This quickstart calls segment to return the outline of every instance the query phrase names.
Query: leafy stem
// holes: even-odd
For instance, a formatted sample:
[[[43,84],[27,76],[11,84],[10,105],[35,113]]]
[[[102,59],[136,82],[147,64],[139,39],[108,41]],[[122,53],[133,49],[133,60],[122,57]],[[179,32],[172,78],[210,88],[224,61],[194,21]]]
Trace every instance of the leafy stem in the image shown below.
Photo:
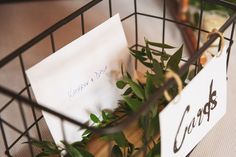
[[[99,116],[92,113],[90,115],[90,120],[95,128],[102,128],[116,125],[118,123],[123,120],[132,113],[137,112],[143,103],[144,102],[149,99],[150,95],[164,84],[165,80],[165,73],[167,68],[169,68],[176,72],[178,72],[183,50],[183,45],[172,55],[167,54],[165,50],[171,49],[175,49],[175,47],[165,44],[153,42],[145,39],[145,48],[144,46],[139,50],[130,49],[130,54],[136,58],[140,63],[147,67],[147,71],[143,76],[146,80],[143,84],[138,80],[134,80],[129,73],[125,73],[122,68],[123,79],[119,80],[116,84],[117,88],[124,90],[123,99],[119,101],[119,107],[113,111],[103,110]],[[66,151],[67,155],[71,157],[94,157],[87,149],[87,146],[92,139],[97,136],[102,140],[114,142],[111,152],[111,157],[130,157],[139,151],[140,151],[140,146],[136,145],[136,143],[131,143],[123,131],[111,134],[96,135],[89,130],[85,130],[82,136],[82,140],[70,144],[65,141],[61,141],[63,147],[57,145],[53,142],[47,141],[33,141],[26,142],[33,145],[43,150],[36,156],[38,157],[55,155],[59,155]],[[159,113],[168,103],[163,96],[152,105],[150,110],[138,118],[138,128],[142,130],[142,148],[148,148],[147,157],[156,157],[160,156],[160,138]],[[177,87],[175,85],[169,90],[172,95],[176,95]],[[183,81],[188,77],[186,76]]]

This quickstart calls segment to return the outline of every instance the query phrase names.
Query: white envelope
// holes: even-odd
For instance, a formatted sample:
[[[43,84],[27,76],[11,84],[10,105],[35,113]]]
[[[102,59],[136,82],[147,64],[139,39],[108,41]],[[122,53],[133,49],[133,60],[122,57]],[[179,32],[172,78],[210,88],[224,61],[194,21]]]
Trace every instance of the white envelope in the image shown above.
[[[117,101],[120,99],[121,91],[117,89],[115,84],[117,80],[121,78],[121,64],[131,64],[129,54],[127,41],[122,26],[119,15],[115,15],[104,23],[59,50],[55,53],[46,58],[26,71],[28,78],[30,82],[37,101],[42,104],[58,112],[84,123],[88,121],[90,113],[100,115],[102,109],[113,109],[117,107]],[[63,137],[62,126],[64,126],[65,136],[67,141],[70,142],[81,140],[82,130],[79,131],[79,127],[67,122],[62,123],[59,118],[45,112],[43,112],[44,117],[51,133],[56,143],[59,144]]]

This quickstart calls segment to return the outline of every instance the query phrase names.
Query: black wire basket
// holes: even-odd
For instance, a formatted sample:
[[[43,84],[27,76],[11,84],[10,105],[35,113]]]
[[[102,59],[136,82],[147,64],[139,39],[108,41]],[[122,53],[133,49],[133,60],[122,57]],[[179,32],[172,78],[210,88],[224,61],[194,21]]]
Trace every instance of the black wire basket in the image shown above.
[[[3,145],[0,150],[7,156],[34,156],[37,154],[38,150],[31,145],[23,145],[22,142],[29,141],[32,139],[43,140],[51,140],[51,137],[47,128],[43,117],[40,111],[44,111],[60,118],[62,122],[67,121],[83,128],[86,128],[99,134],[116,132],[123,129],[126,125],[126,124],[135,121],[144,112],[149,108],[149,103],[153,100],[148,100],[138,112],[128,117],[118,125],[111,128],[99,129],[90,127],[71,118],[56,112],[36,102],[31,91],[31,87],[27,79],[25,71],[26,70],[25,61],[23,54],[29,49],[37,44],[44,39],[49,37],[50,41],[50,44],[53,54],[56,50],[55,45],[57,44],[53,34],[60,28],[72,21],[79,18],[81,26],[80,28],[83,35],[88,31],[85,25],[86,17],[86,13],[101,3],[107,3],[107,13],[109,18],[119,11],[113,11],[113,0],[92,0],[68,16],[59,21],[24,44],[0,60],[0,69],[2,69],[10,63],[17,60],[19,63],[22,74],[22,78],[24,81],[24,88],[20,90],[13,90],[4,84],[0,83],[0,96],[6,99],[6,103],[1,102],[0,109],[0,127],[1,131],[0,137]],[[200,57],[203,53],[218,37],[217,35],[213,35],[210,39],[201,46],[200,45],[201,32],[208,33],[210,32],[201,28],[205,5],[218,5],[232,10],[231,16],[228,19],[221,27],[219,31],[223,33],[226,29],[230,32],[228,37],[224,36],[228,46],[227,51],[228,55],[227,62],[227,67],[229,60],[231,47],[233,43],[233,36],[236,18],[236,5],[228,1],[218,0],[200,0],[199,22],[198,26],[194,26],[173,16],[171,17],[167,15],[169,5],[178,9],[178,5],[176,5],[175,1],[167,0],[163,0],[162,3],[163,11],[161,16],[143,12],[139,9],[143,6],[139,6],[139,0],[130,0],[132,3],[133,11],[128,15],[122,17],[122,23],[131,19],[135,22],[132,23],[134,30],[133,43],[128,43],[132,49],[139,49],[143,46],[139,39],[147,35],[140,35],[140,31],[139,26],[140,26],[139,19],[144,17],[149,19],[162,21],[162,28],[158,35],[162,37],[162,43],[166,43],[166,34],[168,33],[166,30],[166,25],[171,24],[177,26],[184,37],[190,56],[188,59],[184,58],[181,60],[185,63],[181,68],[178,74],[183,75],[190,65],[194,65],[197,73],[200,67],[199,60]],[[189,39],[184,29],[190,29],[195,31],[197,35],[196,40],[196,46],[189,44]],[[17,115],[14,122],[10,122],[6,117],[6,110],[10,110],[14,109],[19,111],[19,118]],[[175,82],[171,80],[166,82],[155,94],[153,98],[157,99],[161,96],[165,89]],[[153,25],[149,28],[154,29],[161,26]],[[18,123],[21,123],[23,127],[19,127]],[[26,114],[26,110],[31,112]],[[11,117],[16,115],[7,115]],[[10,136],[15,133],[15,136]]]

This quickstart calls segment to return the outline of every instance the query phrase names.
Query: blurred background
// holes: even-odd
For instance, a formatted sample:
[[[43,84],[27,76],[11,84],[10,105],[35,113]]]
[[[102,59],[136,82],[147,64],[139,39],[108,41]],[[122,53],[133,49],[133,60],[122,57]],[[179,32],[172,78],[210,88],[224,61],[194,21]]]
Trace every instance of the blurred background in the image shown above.
[[[5,0],[0,2],[0,60],[37,35],[58,21],[72,13],[89,2],[89,0],[45,0],[17,1]],[[228,76],[228,96],[227,113],[223,118],[197,146],[190,155],[192,157],[219,157],[223,156],[230,157],[234,157],[236,152],[236,105],[234,105],[236,92],[236,44],[233,44],[229,63]],[[19,136],[22,131],[34,122],[31,108],[24,105],[23,110],[20,106],[18,102],[14,100],[11,104],[3,109],[4,105],[11,99],[0,94],[0,117],[19,129],[19,132],[13,131],[10,126],[4,125],[8,145],[11,145]],[[197,47],[197,31],[189,30],[167,21],[165,26],[166,30],[166,43],[178,47],[185,42],[184,57],[187,59],[194,51]],[[166,17],[170,19],[177,19],[181,21],[195,26],[199,24],[199,4],[200,0],[184,0],[174,1],[167,3],[168,7]],[[16,58],[0,69],[0,85],[7,87],[19,93],[25,86],[20,65],[20,59]],[[53,33],[55,44],[55,50],[59,49],[82,35],[81,24],[81,17],[79,16]],[[202,28],[206,30],[210,31],[214,28],[219,28],[232,14],[234,10],[217,6],[207,6],[204,10]],[[162,42],[162,21],[141,16],[138,19],[138,28],[139,35],[138,40],[141,45],[144,41],[144,37],[153,41]],[[50,35],[22,54],[22,58],[24,59],[25,69],[27,69],[51,54],[54,51],[51,45]],[[87,32],[109,18],[108,0],[104,0],[91,9],[85,12],[84,17],[85,21],[85,32]],[[158,16],[163,16],[163,0],[137,0],[137,7],[139,12],[144,12],[151,15]],[[134,12],[134,7],[133,0],[112,0],[113,14],[120,13],[121,19]],[[132,46],[135,42],[134,18],[132,17],[122,23],[128,40],[129,46]],[[28,147],[20,143],[27,141],[27,138],[22,137],[14,147],[11,152],[13,156],[29,156]],[[46,139],[51,139],[51,137],[44,120],[42,118],[39,123],[43,138]],[[4,157],[5,147],[2,134],[0,130],[0,156]],[[34,126],[29,133],[31,137],[37,137],[37,131]],[[201,33],[200,46],[205,42],[207,33]],[[20,109],[26,114],[27,124],[23,124]],[[224,36],[230,38],[232,25],[224,32]],[[36,116],[41,117],[40,111],[36,111]],[[22,91],[21,95],[27,95],[27,91]],[[211,56],[205,56],[208,60]],[[172,4],[178,4],[178,8],[174,5]],[[235,39],[236,31],[233,34]],[[229,46],[229,41],[225,43]],[[179,13],[174,16],[175,12]],[[213,46],[212,51],[215,51]],[[229,2],[235,2],[234,0]],[[213,44],[217,45],[217,42]]]

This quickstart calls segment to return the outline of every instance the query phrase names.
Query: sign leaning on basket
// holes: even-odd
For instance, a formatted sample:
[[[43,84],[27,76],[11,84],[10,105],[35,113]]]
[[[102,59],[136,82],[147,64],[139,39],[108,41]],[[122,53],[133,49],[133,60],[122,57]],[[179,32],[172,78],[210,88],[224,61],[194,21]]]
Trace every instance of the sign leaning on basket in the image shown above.
[[[222,118],[226,111],[226,99],[227,101],[226,92],[226,60],[227,56],[226,52],[226,48],[224,48],[220,56],[215,56],[193,79],[175,99],[171,102],[167,106],[159,115],[160,119],[161,143],[161,157],[182,157],[187,155],[197,144],[213,127],[218,121]]]
[[[89,119],[90,112],[99,115],[101,110],[108,109],[112,110],[116,108],[122,91],[116,88],[115,82],[122,77],[120,68],[122,63],[124,68],[131,67],[126,64],[131,64],[129,54],[127,41],[122,26],[119,15],[115,15],[104,23],[62,48],[39,63],[27,70],[27,75],[32,86],[33,91],[37,101],[42,104],[62,114],[70,117],[85,124]],[[64,128],[65,138],[70,143],[81,140],[81,136],[83,132],[79,127],[67,122],[61,122],[60,118],[52,115],[43,111],[43,114],[50,131],[56,143],[59,144],[63,137],[62,127]]]

